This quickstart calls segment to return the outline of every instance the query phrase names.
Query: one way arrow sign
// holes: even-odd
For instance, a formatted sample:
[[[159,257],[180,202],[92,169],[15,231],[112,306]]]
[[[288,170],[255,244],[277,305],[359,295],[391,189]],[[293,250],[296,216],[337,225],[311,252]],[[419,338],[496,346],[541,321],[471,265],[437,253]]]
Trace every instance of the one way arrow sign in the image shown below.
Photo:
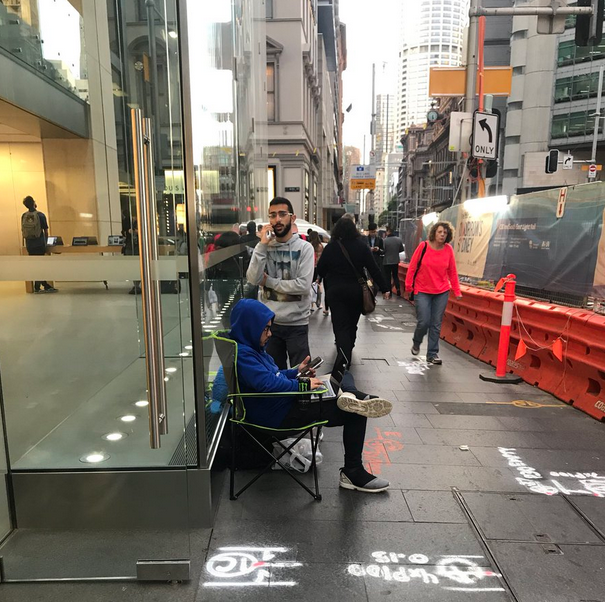
[[[498,155],[499,123],[499,115],[475,111],[473,121],[472,144],[472,157],[492,160],[497,159]]]

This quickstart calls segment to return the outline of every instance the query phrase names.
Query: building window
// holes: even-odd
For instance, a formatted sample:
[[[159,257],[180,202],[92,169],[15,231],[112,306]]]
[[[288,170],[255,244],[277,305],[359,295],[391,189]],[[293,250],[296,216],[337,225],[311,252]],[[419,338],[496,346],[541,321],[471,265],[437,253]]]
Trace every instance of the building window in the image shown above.
[[[573,41],[560,42],[558,47],[557,62],[558,66],[561,66],[580,63],[586,61],[599,59],[605,57],[605,42],[603,42],[597,46],[577,47],[575,46],[575,42]]]
[[[583,111],[566,114],[555,115],[552,121],[551,134],[552,138],[562,138],[587,135],[592,134],[594,127],[594,120],[589,117],[589,111]]]
[[[555,102],[568,102],[574,100],[586,99],[590,97],[595,97],[598,93],[598,73],[593,73],[557,79],[555,85]]]
[[[267,87],[267,117],[269,122],[275,122],[277,117],[276,104],[275,63],[267,63],[266,71]]]
[[[273,5],[273,0],[265,0],[266,4],[266,19],[272,19],[274,18]]]

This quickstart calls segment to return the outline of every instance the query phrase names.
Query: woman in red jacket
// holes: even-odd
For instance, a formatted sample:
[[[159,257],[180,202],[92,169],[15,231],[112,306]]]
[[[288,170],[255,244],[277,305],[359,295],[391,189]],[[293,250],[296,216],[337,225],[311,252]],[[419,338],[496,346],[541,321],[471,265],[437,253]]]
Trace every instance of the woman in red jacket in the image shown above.
[[[461,295],[453,248],[450,244],[454,233],[453,227],[449,222],[441,221],[433,225],[429,232],[428,240],[420,244],[412,256],[406,278],[405,286],[406,290],[405,297],[409,298],[410,291],[413,291],[417,317],[417,324],[413,337],[412,355],[418,355],[424,337],[428,330],[427,362],[439,365],[443,363],[438,354],[442,317],[446,309],[450,288],[459,299]]]

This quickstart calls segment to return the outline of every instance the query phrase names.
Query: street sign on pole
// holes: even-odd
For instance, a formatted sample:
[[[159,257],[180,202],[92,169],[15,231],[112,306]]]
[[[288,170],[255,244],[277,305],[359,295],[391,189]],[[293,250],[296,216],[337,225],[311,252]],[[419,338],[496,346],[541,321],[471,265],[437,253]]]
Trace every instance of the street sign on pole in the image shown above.
[[[350,170],[350,179],[360,179],[375,178],[376,171],[376,167],[373,165],[366,165],[352,164]]]
[[[375,182],[376,182],[375,178],[360,179],[356,178],[350,180],[350,186],[351,190],[365,190],[363,189],[374,190],[375,188]]]
[[[568,189],[567,187],[563,187],[559,189],[559,193],[556,212],[556,218],[559,219],[563,217]]]
[[[595,179],[597,174],[597,165],[595,164],[590,164],[588,170],[588,178],[591,179]]]
[[[568,154],[564,156],[562,169],[567,170],[572,170],[573,168],[573,155],[572,155],[568,153]]]
[[[472,142],[471,153],[474,158],[479,158],[493,160],[497,159],[498,155],[499,121],[499,115],[496,113],[492,114],[478,111],[475,110],[473,120]]]

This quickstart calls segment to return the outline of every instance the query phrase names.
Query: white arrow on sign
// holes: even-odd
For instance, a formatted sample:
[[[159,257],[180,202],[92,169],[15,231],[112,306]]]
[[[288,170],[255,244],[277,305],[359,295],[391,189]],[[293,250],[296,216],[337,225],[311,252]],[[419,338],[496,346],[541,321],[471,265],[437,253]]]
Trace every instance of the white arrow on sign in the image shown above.
[[[573,168],[573,155],[569,154],[567,154],[563,159],[563,164],[562,169],[567,170],[572,170]]]
[[[500,115],[475,111],[473,119],[473,129],[472,136],[473,140],[472,149],[472,157],[492,160],[497,159],[498,155],[499,119]]]

